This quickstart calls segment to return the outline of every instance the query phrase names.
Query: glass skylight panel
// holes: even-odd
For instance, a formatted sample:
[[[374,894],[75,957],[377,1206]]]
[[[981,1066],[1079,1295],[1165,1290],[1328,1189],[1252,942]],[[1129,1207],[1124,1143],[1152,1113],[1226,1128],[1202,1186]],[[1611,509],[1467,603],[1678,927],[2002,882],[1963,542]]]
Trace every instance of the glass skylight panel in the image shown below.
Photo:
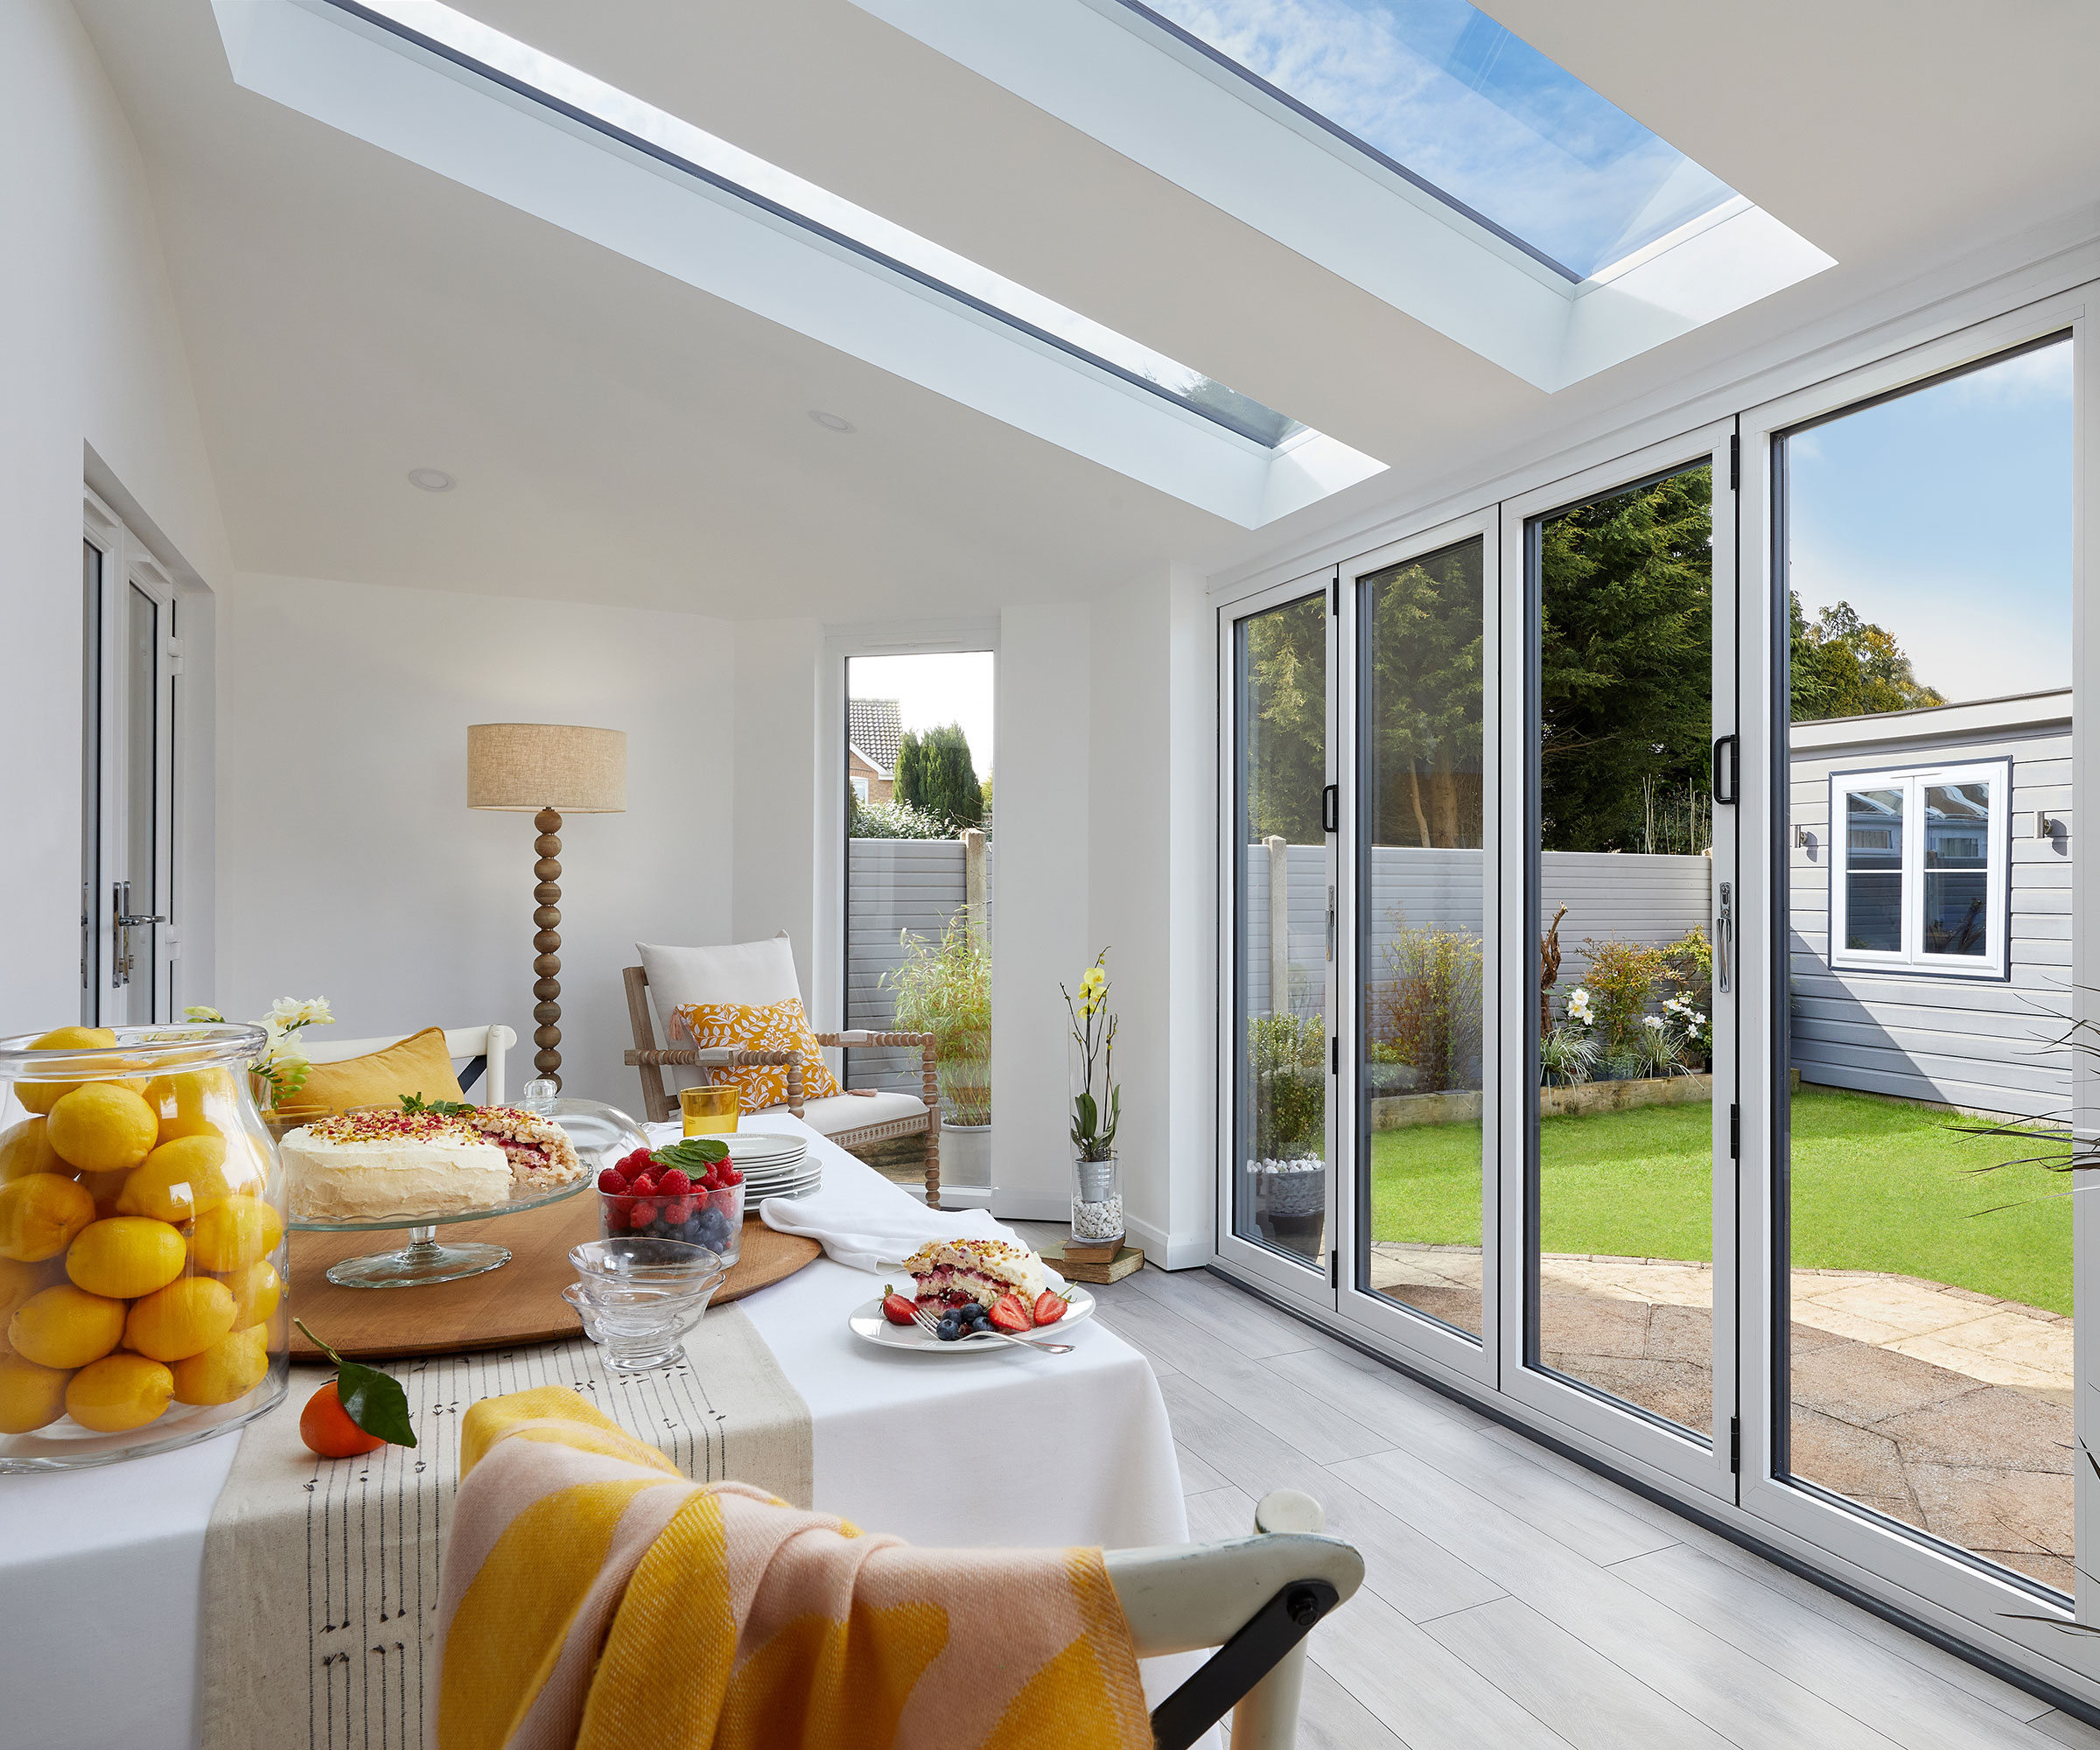
[[[1580,282],[1737,198],[1733,190],[1465,0],[1154,0],[1121,4],[1272,92],[1295,109],[1504,235],[1570,278]]]
[[[494,74],[514,89],[653,148],[704,175],[708,180],[997,318],[1123,379],[1183,404],[1228,430],[1273,449],[1309,430],[1298,422],[1191,368],[702,130],[436,0],[329,0],[340,9],[421,39],[475,70]]]

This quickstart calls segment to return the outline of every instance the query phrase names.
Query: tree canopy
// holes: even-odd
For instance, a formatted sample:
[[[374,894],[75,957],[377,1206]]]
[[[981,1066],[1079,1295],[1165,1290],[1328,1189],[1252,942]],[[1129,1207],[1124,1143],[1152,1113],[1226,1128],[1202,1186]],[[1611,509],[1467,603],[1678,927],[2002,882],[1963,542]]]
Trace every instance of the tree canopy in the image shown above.
[[[895,770],[895,798],[948,821],[953,830],[978,825],[984,817],[984,791],[976,775],[966,734],[958,724],[952,724],[920,732],[907,731],[901,739]]]
[[[1246,826],[1250,843],[1274,835],[1298,844],[1324,843],[1320,810],[1325,770],[1326,592],[1266,611],[1242,622],[1242,681],[1246,722]]]
[[[1879,625],[1866,621],[1844,600],[1821,610],[1813,624],[1808,620],[1797,593],[1790,592],[1790,709],[1794,722],[1866,715],[1941,705],[1948,702],[1938,691],[1919,682],[1894,635]]]
[[[1445,551],[1390,569],[1367,580],[1368,696],[1367,718],[1373,742],[1366,777],[1371,791],[1370,836],[1376,844],[1480,847],[1484,549],[1477,537]]]

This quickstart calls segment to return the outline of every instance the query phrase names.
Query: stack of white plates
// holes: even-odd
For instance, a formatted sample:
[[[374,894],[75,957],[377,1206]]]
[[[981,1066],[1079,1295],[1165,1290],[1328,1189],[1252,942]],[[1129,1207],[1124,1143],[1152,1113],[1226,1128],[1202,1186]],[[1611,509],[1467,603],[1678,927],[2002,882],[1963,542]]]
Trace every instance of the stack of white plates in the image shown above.
[[[728,1146],[732,1160],[746,1179],[746,1209],[753,1212],[759,1200],[770,1197],[800,1198],[816,1190],[822,1180],[821,1161],[808,1158],[805,1139],[794,1136],[758,1131],[738,1131],[719,1138]]]

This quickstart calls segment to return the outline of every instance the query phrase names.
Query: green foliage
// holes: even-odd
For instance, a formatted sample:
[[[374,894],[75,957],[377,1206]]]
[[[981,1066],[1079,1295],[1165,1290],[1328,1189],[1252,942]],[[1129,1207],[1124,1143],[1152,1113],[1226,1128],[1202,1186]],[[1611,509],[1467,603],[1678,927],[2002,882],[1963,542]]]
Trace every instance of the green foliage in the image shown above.
[[[946,819],[902,801],[864,802],[849,789],[848,836],[854,838],[944,840],[954,836]]]
[[[1644,787],[1651,782],[1669,794],[1708,792],[1712,720],[1712,471],[1700,467],[1564,513],[1546,522],[1541,531],[1541,804],[1543,847],[1553,850],[1640,850],[1648,822]]]
[[[899,1030],[934,1035],[936,1070],[945,1123],[979,1126],[991,1122],[989,1078],[991,956],[983,931],[970,923],[962,907],[948,918],[938,943],[908,931],[900,932],[906,958],[901,967],[883,975],[882,986],[895,992],[894,1025]]]
[[[1565,1023],[1557,1023],[1541,1035],[1539,1046],[1540,1067],[1544,1074],[1545,1085],[1576,1085],[1588,1081],[1598,1057],[1598,1043],[1587,1029]]]
[[[1942,695],[1918,681],[1894,635],[1879,625],[1863,621],[1849,603],[1840,602],[1820,612],[1815,622],[1809,622],[1797,594],[1790,592],[1790,709],[1794,722],[1867,715],[1945,704]]]
[[[1686,935],[1662,949],[1662,976],[1692,1007],[1704,1012],[1711,1012],[1713,963],[1712,946],[1702,925],[1694,927]]]
[[[1242,621],[1240,662],[1242,708],[1246,713],[1246,831],[1250,844],[1274,835],[1298,844],[1325,844],[1320,800],[1325,783],[1326,638],[1327,597],[1323,592]]]
[[[1369,684],[1367,703],[1374,759],[1367,776],[1372,815],[1374,844],[1478,848],[1481,844],[1481,775],[1483,608],[1482,547],[1477,539],[1372,578],[1367,586]]]
[[[900,800],[948,822],[948,836],[959,830],[977,825],[984,815],[984,790],[976,776],[966,735],[958,724],[949,724],[924,732],[906,732],[900,744],[895,772],[894,795]]]
[[[1074,1082],[1069,1136],[1079,1160],[1091,1162],[1110,1160],[1120,1121],[1120,1089],[1113,1079],[1112,1057],[1119,1022],[1108,1007],[1110,987],[1105,964],[1108,949],[1104,948],[1082,977],[1077,997],[1060,983],[1060,989],[1068,1004]]]
[[[1383,945],[1384,977],[1368,992],[1368,1018],[1375,1060],[1410,1065],[1418,1072],[1413,1092],[1424,1093],[1478,1088],[1482,1040],[1482,948],[1480,937],[1466,930],[1403,926],[1398,934]]]
[[[1254,1155],[1256,1159],[1289,1160],[1322,1156],[1324,1152],[1326,1069],[1325,1027],[1320,1017],[1284,1012],[1251,1018],[1249,1023],[1249,1067],[1252,1074],[1255,1123]]]
[[[1584,944],[1590,969],[1584,984],[1590,995],[1594,1034],[1604,1059],[1642,1058],[1645,1055],[1643,1020],[1667,963],[1665,951],[1614,940],[1599,942],[1592,939]]]

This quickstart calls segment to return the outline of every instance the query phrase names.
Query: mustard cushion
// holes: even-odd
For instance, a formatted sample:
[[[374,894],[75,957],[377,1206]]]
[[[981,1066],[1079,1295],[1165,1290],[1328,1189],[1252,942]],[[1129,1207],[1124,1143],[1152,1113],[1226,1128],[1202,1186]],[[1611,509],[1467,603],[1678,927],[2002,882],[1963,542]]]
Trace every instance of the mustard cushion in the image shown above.
[[[793,1051],[802,1058],[803,1098],[813,1099],[835,1096],[842,1091],[824,1060],[798,997],[771,1004],[694,1003],[675,1011],[697,1046]],[[786,1103],[788,1096],[786,1065],[711,1069],[712,1080],[738,1086],[739,1110],[751,1113]]]
[[[364,1105],[393,1105],[405,1094],[416,1094],[429,1101],[463,1101],[466,1097],[454,1074],[441,1027],[430,1026],[379,1052],[336,1062],[312,1064],[305,1084],[286,1103],[302,1108],[317,1107],[335,1114]]]

